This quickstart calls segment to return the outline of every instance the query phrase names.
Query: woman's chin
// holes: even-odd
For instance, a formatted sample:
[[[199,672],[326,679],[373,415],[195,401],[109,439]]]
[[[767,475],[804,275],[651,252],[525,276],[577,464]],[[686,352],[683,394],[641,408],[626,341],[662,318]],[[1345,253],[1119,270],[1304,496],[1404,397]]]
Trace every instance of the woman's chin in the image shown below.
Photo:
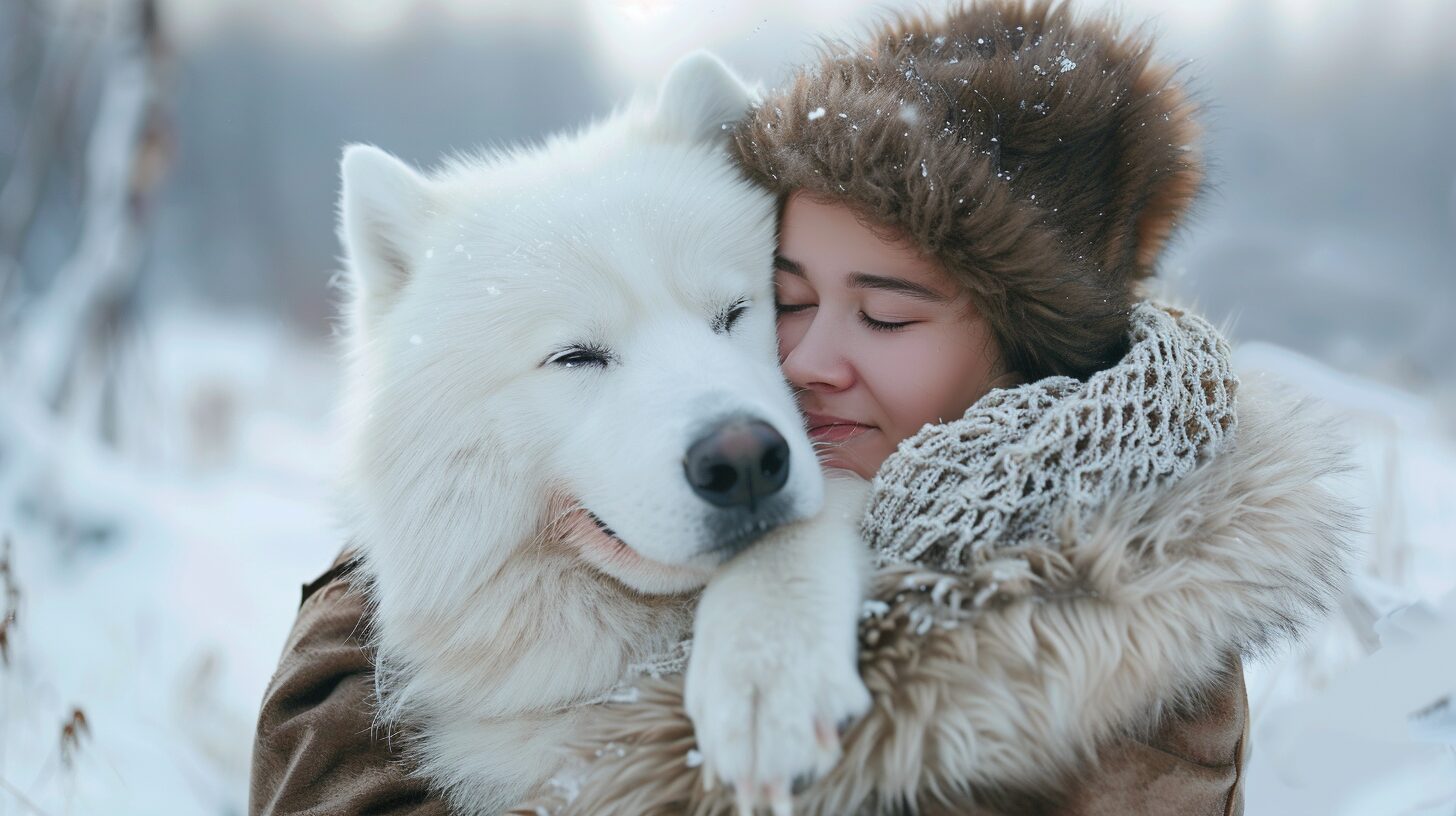
[[[866,480],[872,479],[879,466],[887,455],[877,455],[863,449],[865,446],[850,444],[848,445],[826,445],[818,449],[817,456],[822,470],[834,469],[848,471]]]
[[[819,439],[814,441],[815,452],[822,468],[848,471],[866,480],[872,480],[882,464],[895,450],[901,438],[881,426],[875,425],[837,441]]]

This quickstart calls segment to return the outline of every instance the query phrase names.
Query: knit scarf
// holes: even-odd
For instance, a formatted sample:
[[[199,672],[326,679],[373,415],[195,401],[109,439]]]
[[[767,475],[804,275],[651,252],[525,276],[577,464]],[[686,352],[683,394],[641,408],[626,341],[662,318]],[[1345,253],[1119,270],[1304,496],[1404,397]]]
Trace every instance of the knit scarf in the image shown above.
[[[1051,377],[1010,389],[993,391],[973,405],[960,420],[926,426],[902,443],[876,473],[863,523],[864,534],[880,566],[912,564],[964,576],[1006,549],[1050,547],[1114,497],[1132,494],[1185,475],[1206,457],[1216,454],[1234,437],[1237,380],[1231,370],[1228,344],[1208,322],[1197,316],[1145,301],[1135,306],[1130,315],[1130,349],[1118,364],[1083,381],[1067,377]]]

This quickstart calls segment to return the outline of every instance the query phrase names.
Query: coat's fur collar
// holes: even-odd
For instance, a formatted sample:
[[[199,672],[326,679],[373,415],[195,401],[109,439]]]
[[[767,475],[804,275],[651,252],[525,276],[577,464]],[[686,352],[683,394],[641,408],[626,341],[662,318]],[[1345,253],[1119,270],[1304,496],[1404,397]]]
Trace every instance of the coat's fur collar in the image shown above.
[[[1256,653],[1296,636],[1333,604],[1345,578],[1353,510],[1329,487],[1328,479],[1346,466],[1340,448],[1306,403],[1290,401],[1262,382],[1246,383],[1240,397],[1240,427],[1233,447],[1180,480],[1133,495],[1065,529],[1085,531],[1053,551],[1037,548],[983,564],[965,578],[902,567],[880,572],[862,631],[861,671],[876,701],[871,714],[847,733],[843,761],[799,798],[796,812],[815,814],[890,813],[933,801],[995,800],[1006,794],[1055,790],[1108,736],[1152,730],[1167,708],[1191,704],[1219,678],[1229,652]],[[692,762],[693,728],[681,711],[680,678],[649,683],[634,704],[601,707],[581,771],[562,813],[603,814],[731,813],[731,798],[723,791],[704,792]]]

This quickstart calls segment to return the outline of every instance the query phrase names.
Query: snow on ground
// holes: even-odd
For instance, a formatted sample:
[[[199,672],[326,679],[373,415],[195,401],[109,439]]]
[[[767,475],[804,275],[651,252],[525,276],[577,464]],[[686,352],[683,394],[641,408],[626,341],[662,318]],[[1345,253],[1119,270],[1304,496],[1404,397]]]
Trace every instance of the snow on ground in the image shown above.
[[[0,398],[0,438],[8,455],[0,486],[0,528],[14,531],[13,569],[23,595],[10,668],[0,670],[0,778],[47,814],[219,814],[244,812],[254,714],[299,601],[299,585],[324,569],[341,544],[329,508],[330,443],[326,432],[335,371],[329,350],[283,340],[270,326],[209,320],[165,324],[154,337],[159,414],[185,435],[201,435],[200,456],[191,460],[176,454],[186,440],[164,439],[158,449],[174,453],[146,466],[120,460],[82,440],[48,447],[43,420]],[[60,733],[74,706],[82,708],[90,729],[69,772],[61,765]],[[29,458],[43,467],[40,494],[13,507],[15,460]],[[28,812],[12,796],[0,791],[0,814]]]
[[[118,458],[85,441],[56,442],[44,418],[0,393],[0,528],[14,532],[13,571],[23,594],[8,667],[0,668],[0,782],[0,816],[37,811],[47,814],[227,814],[244,812],[254,714],[297,605],[299,585],[321,571],[342,543],[331,512],[329,476],[336,459],[328,430],[337,371],[330,350],[282,338],[273,325],[210,318],[170,318],[152,337],[157,420],[166,429],[145,464]],[[1307,814],[1452,814],[1456,807],[1456,701],[1456,667],[1456,449],[1433,406],[1413,396],[1349,377],[1275,347],[1250,345],[1237,353],[1241,372],[1267,371],[1321,397],[1345,418],[1362,466],[1345,484],[1371,510],[1362,540],[1367,551],[1354,594],[1318,638],[1293,654],[1248,669],[1255,746],[1246,789],[1249,816]],[[61,730],[75,706],[83,709],[90,730],[68,770],[61,762]]]
[[[1236,364],[1243,377],[1274,376],[1321,400],[1342,420],[1343,430],[1353,441],[1357,469],[1340,483],[1366,512],[1358,541],[1363,553],[1351,590],[1338,613],[1304,646],[1272,662],[1249,665],[1246,675],[1251,705],[1253,750],[1247,780],[1248,816],[1384,816],[1452,816],[1456,811],[1456,448],[1434,406],[1406,393],[1347,376],[1274,345],[1251,344],[1237,350]]]

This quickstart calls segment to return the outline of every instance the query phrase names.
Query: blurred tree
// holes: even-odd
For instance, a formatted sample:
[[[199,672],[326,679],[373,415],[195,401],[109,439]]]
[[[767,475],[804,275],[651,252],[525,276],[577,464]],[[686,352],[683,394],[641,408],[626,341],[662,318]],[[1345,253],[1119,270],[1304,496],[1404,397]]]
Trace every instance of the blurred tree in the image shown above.
[[[148,237],[148,218],[157,184],[170,160],[172,144],[164,94],[168,53],[156,0],[117,0],[102,7],[101,35],[81,48],[88,39],[81,16],[92,13],[79,4],[69,8],[60,26],[46,26],[35,90],[23,119],[27,123],[0,193],[0,289],[6,317],[4,375],[11,389],[30,397],[86,435],[95,435],[110,444],[117,443],[123,361],[138,314],[137,289]],[[31,287],[18,279],[27,238],[43,200],[48,175],[69,157],[56,149],[68,128],[89,127],[78,174],[84,186],[77,214],[81,232],[69,258],[50,275],[37,274]],[[88,66],[82,56],[91,57],[102,80],[94,117],[76,116],[75,91],[79,74]]]

